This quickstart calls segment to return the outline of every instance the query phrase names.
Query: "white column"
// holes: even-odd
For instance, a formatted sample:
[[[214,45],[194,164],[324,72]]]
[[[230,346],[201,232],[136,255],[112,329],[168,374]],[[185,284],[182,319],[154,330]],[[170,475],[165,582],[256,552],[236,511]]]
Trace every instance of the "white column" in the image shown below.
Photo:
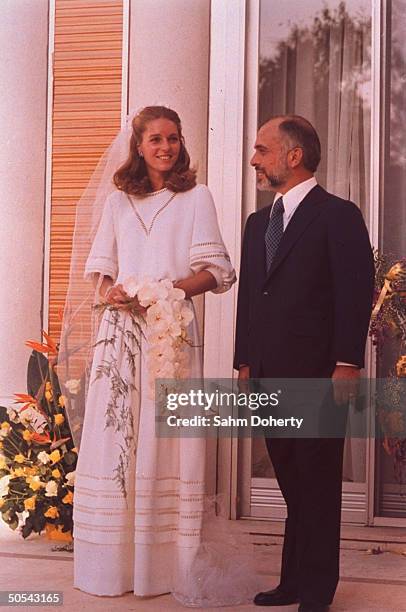
[[[133,110],[148,105],[161,104],[172,108],[177,111],[181,119],[187,148],[191,156],[192,162],[198,166],[198,179],[203,182],[206,177],[208,94],[209,66],[210,14],[210,0],[131,0],[129,87],[129,108]]]
[[[0,150],[0,199],[1,203],[0,236],[0,402],[4,404],[13,392],[26,392],[26,370],[30,351],[24,344],[25,339],[40,339],[41,325],[42,281],[44,233],[43,226],[44,212],[46,120],[48,19],[48,0],[2,0],[0,26],[0,72],[2,76],[2,91],[0,105],[0,132],[2,136],[2,146]]]
[[[207,150],[210,37],[210,0],[131,0],[128,89],[129,110],[136,110],[147,105],[165,105],[175,110],[180,116],[187,149],[191,158],[192,165],[197,167],[199,182],[206,183],[207,165]],[[200,328],[203,329],[203,298],[195,298],[195,302]]]

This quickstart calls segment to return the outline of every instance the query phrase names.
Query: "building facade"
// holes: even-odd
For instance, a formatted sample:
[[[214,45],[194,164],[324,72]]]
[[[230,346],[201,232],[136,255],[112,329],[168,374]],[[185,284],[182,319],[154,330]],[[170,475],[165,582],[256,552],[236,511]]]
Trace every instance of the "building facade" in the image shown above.
[[[242,232],[248,213],[268,203],[267,195],[256,193],[255,174],[249,165],[257,127],[273,114],[300,113],[314,123],[322,140],[322,162],[316,177],[328,190],[356,202],[362,209],[374,247],[402,258],[406,244],[406,208],[402,203],[406,171],[406,139],[403,127],[406,111],[405,74],[406,52],[402,36],[406,23],[406,0],[310,0],[305,3],[283,0],[48,0],[5,0],[2,7],[2,58],[7,83],[0,119],[5,141],[0,187],[3,203],[0,268],[2,314],[1,338],[6,349],[0,376],[0,394],[6,403],[15,391],[24,391],[27,354],[23,341],[40,336],[41,326],[57,337],[67,281],[75,205],[98,159],[130,112],[148,104],[164,104],[177,110],[182,120],[187,145],[201,181],[207,183],[214,196],[224,239],[238,272]],[[405,487],[394,478],[392,460],[372,437],[346,441],[343,492],[343,520],[362,525],[406,525]],[[218,490],[225,495],[231,518],[283,519],[285,506],[261,440],[218,440]],[[205,376],[231,378],[237,287],[222,296],[209,295],[198,303],[204,338]],[[392,355],[378,361],[368,345],[366,377],[386,376]]]

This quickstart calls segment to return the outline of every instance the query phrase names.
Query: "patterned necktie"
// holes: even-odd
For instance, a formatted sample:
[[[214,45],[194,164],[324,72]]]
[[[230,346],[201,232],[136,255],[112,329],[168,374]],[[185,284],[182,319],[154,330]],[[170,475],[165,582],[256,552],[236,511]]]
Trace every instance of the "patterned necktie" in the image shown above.
[[[283,235],[283,220],[284,206],[282,196],[273,204],[271,215],[265,235],[265,242],[266,260],[267,272],[269,272],[270,268],[278,247]]]

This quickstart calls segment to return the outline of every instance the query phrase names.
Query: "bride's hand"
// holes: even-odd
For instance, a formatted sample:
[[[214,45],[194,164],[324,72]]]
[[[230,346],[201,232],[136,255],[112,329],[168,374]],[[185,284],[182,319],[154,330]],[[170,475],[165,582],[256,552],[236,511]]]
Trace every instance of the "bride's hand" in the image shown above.
[[[132,310],[140,314],[144,314],[147,309],[139,304],[137,297],[131,298],[124,290],[122,284],[118,284],[110,288],[106,294],[105,299],[107,303],[113,306],[118,309],[123,310]]]

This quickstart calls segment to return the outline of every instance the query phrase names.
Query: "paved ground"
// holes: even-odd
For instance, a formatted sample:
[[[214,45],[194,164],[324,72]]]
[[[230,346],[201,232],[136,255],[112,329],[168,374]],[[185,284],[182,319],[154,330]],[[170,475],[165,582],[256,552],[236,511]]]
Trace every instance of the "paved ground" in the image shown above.
[[[169,595],[151,598],[138,598],[130,594],[115,598],[91,596],[72,587],[73,564],[73,553],[52,551],[54,544],[43,537],[34,536],[25,541],[2,523],[0,527],[0,590],[58,590],[64,593],[64,608],[49,607],[40,609],[68,610],[73,612],[131,610],[143,612],[159,612],[169,610],[186,610]],[[403,546],[406,552],[406,536],[398,529],[393,537],[390,531],[381,529],[374,538],[372,544],[358,537],[344,539],[341,560],[341,579],[334,604],[331,608],[332,612],[406,612],[406,556],[402,554]],[[280,538],[269,538],[270,544],[262,544],[261,565],[267,589],[277,584],[280,553]],[[382,554],[368,554],[367,549],[378,546],[374,540],[381,541]],[[297,610],[297,606],[271,608],[277,611],[293,612]],[[235,608],[239,612],[259,609],[252,605]],[[18,610],[32,611],[34,607],[18,606]],[[210,608],[209,610],[231,610],[231,608]],[[5,610],[17,608],[1,607]],[[388,536],[382,537],[382,532]]]

